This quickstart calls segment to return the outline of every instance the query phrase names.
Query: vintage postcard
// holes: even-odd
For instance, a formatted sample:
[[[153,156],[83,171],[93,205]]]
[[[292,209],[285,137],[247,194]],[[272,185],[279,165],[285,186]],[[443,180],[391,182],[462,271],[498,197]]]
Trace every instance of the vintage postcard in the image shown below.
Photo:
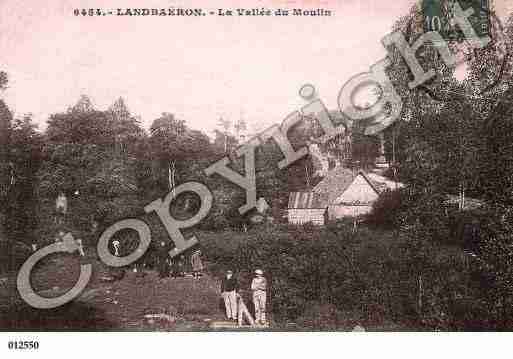
[[[79,0],[1,0],[0,5],[0,331],[9,332],[436,332],[513,331],[513,2],[506,0],[180,0],[115,1]],[[13,351],[37,351],[41,343],[19,336],[2,345]]]

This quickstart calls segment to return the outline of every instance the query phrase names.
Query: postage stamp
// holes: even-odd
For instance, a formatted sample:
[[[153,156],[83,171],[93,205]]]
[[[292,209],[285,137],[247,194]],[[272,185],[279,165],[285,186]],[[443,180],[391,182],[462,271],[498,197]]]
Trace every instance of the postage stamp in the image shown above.
[[[464,11],[472,11],[469,20],[477,36],[482,37],[490,35],[491,12],[490,5],[488,0],[422,0],[420,4],[424,21],[423,22],[425,31],[436,31],[440,33],[445,40],[452,41],[461,41],[465,38],[461,30],[457,25],[454,19],[454,14],[453,7],[455,3],[458,3]]]

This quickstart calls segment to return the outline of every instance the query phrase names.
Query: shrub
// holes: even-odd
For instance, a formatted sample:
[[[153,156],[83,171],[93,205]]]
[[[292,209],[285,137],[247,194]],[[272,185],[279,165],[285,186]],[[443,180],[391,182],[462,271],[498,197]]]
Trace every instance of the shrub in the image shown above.
[[[341,319],[342,315],[336,307],[332,304],[322,304],[314,301],[306,303],[306,308],[304,312],[296,321],[301,327],[313,330],[337,330],[343,324]],[[347,323],[343,323],[347,326]]]
[[[374,203],[371,211],[366,218],[367,223],[389,229],[398,227],[400,223],[398,219],[402,209],[402,197],[404,194],[399,190],[394,190],[392,191],[388,190],[380,194],[379,198]]]
[[[506,284],[510,272],[507,267],[482,269],[480,265],[471,264],[461,248],[415,236],[415,232],[402,231],[399,236],[393,233],[362,227],[355,233],[339,229],[334,232],[321,227],[306,233],[299,228],[290,233],[281,226],[275,226],[252,230],[248,232],[198,233],[204,249],[205,256],[214,272],[220,275],[227,268],[233,269],[240,280],[241,288],[248,290],[254,268],[262,267],[270,285],[269,302],[275,321],[285,323],[294,322],[305,328],[316,330],[340,327],[349,329],[359,322],[367,328],[382,327],[391,321],[412,328],[448,330],[476,329],[479,323],[485,328],[506,328],[511,322],[500,322],[501,315],[509,316],[509,294]],[[352,323],[340,319],[343,313],[359,313]],[[314,318],[322,312],[325,324]]]

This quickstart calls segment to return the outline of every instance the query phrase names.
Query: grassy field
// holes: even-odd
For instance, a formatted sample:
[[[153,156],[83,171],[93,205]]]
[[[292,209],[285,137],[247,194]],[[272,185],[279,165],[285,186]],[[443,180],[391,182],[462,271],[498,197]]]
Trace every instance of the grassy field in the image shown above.
[[[59,308],[47,310],[36,310],[25,304],[17,294],[13,274],[0,292],[0,329],[5,330],[163,330],[208,330],[209,323],[224,318],[219,308],[218,285],[217,280],[207,275],[199,280],[194,280],[190,277],[159,279],[156,271],[146,271],[144,277],[130,271],[120,280],[110,282],[103,279],[109,275],[109,270],[100,262],[93,260],[93,278],[80,297],[74,301]],[[32,276],[35,289],[46,296],[54,296],[65,291],[70,287],[78,276],[78,258],[70,256],[59,256],[43,263]],[[153,320],[144,318],[148,314],[165,314],[167,320]]]
[[[210,323],[224,319],[219,296],[219,279],[224,271],[229,268],[237,272],[245,302],[251,308],[249,287],[252,274],[246,263],[256,263],[245,257],[248,243],[258,249],[261,238],[267,238],[266,243],[262,242],[267,257],[262,258],[257,249],[257,263],[261,263],[272,279],[272,287],[269,296],[269,312],[304,295],[310,285],[315,284],[315,278],[330,291],[328,296],[300,302],[301,312],[290,317],[269,316],[272,322],[271,330],[351,330],[355,325],[363,324],[367,330],[397,330],[420,329],[413,324],[400,321],[383,314],[381,306],[402,304],[392,297],[387,297],[375,291],[383,290],[383,281],[392,281],[395,277],[376,276],[365,283],[365,292],[356,292],[350,271],[366,269],[371,272],[375,270],[386,270],[382,262],[392,260],[399,240],[393,232],[378,232],[362,227],[357,238],[343,233],[324,238],[324,232],[316,230],[301,240],[301,229],[294,233],[287,230],[252,230],[246,233],[229,231],[219,232],[196,231],[195,234],[201,243],[207,266],[207,274],[199,280],[188,277],[159,279],[155,270],[146,270],[144,277],[129,270],[121,280],[107,281],[111,270],[97,259],[93,248],[89,248],[87,261],[93,264],[93,276],[88,286],[77,300],[59,308],[50,310],[36,310],[26,305],[19,297],[15,288],[15,273],[10,273],[0,289],[0,330],[153,330],[172,331],[209,330]],[[45,296],[55,296],[72,287],[79,275],[79,255],[59,254],[41,261],[33,273],[32,280],[34,288]],[[311,272],[310,267],[300,267],[317,255],[317,251],[324,256],[326,271],[318,277],[297,277]],[[344,301],[358,295],[368,297],[372,300],[359,306]],[[147,320],[146,314],[165,314],[167,320]],[[446,248],[440,255],[451,256],[457,255],[457,249]],[[345,252],[344,256],[337,255],[341,247]],[[275,240],[278,252],[273,253]],[[353,258],[344,257],[347,251]]]

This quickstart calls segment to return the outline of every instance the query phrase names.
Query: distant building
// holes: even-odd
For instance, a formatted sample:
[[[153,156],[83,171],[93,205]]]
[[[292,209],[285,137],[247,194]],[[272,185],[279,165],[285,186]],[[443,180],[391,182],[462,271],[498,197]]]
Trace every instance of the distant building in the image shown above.
[[[288,222],[292,224],[305,224],[310,222],[316,225],[323,225],[326,223],[327,207],[325,201],[322,200],[319,194],[311,192],[290,192],[287,212]]]
[[[383,191],[404,187],[401,183],[397,183],[375,173],[355,172],[349,169],[338,166],[327,173],[324,179],[320,182],[309,192],[294,192],[289,194],[288,213],[288,222],[292,224],[302,224],[310,222],[317,225],[324,225],[327,220],[334,220],[344,218],[352,218],[361,216],[370,212],[373,204]]]
[[[323,199],[328,211],[328,219],[333,220],[348,217],[357,217],[368,213],[372,208],[372,204],[379,198],[380,189],[376,183],[374,183],[362,172],[355,173],[347,168],[338,167],[328,173],[328,174],[313,190],[313,192],[319,194]]]
[[[370,212],[374,203],[382,192],[401,188],[405,186],[382,175],[392,170],[385,156],[385,139],[383,133],[378,131],[374,134],[378,137],[379,143],[371,136],[365,136],[367,126],[371,126],[374,119],[366,124],[358,120],[358,125],[363,127],[354,126],[350,119],[338,111],[331,111],[329,115],[339,123],[344,123],[347,131],[325,144],[317,143],[312,137],[308,144],[309,154],[314,168],[312,176],[306,171],[307,182],[305,191],[290,193],[287,210],[288,223],[301,224],[311,222],[317,225],[323,225],[329,220],[359,217]],[[307,121],[305,126],[296,130],[306,133],[316,133],[320,128],[313,119]],[[314,188],[310,188],[311,179],[317,180],[322,179]]]

